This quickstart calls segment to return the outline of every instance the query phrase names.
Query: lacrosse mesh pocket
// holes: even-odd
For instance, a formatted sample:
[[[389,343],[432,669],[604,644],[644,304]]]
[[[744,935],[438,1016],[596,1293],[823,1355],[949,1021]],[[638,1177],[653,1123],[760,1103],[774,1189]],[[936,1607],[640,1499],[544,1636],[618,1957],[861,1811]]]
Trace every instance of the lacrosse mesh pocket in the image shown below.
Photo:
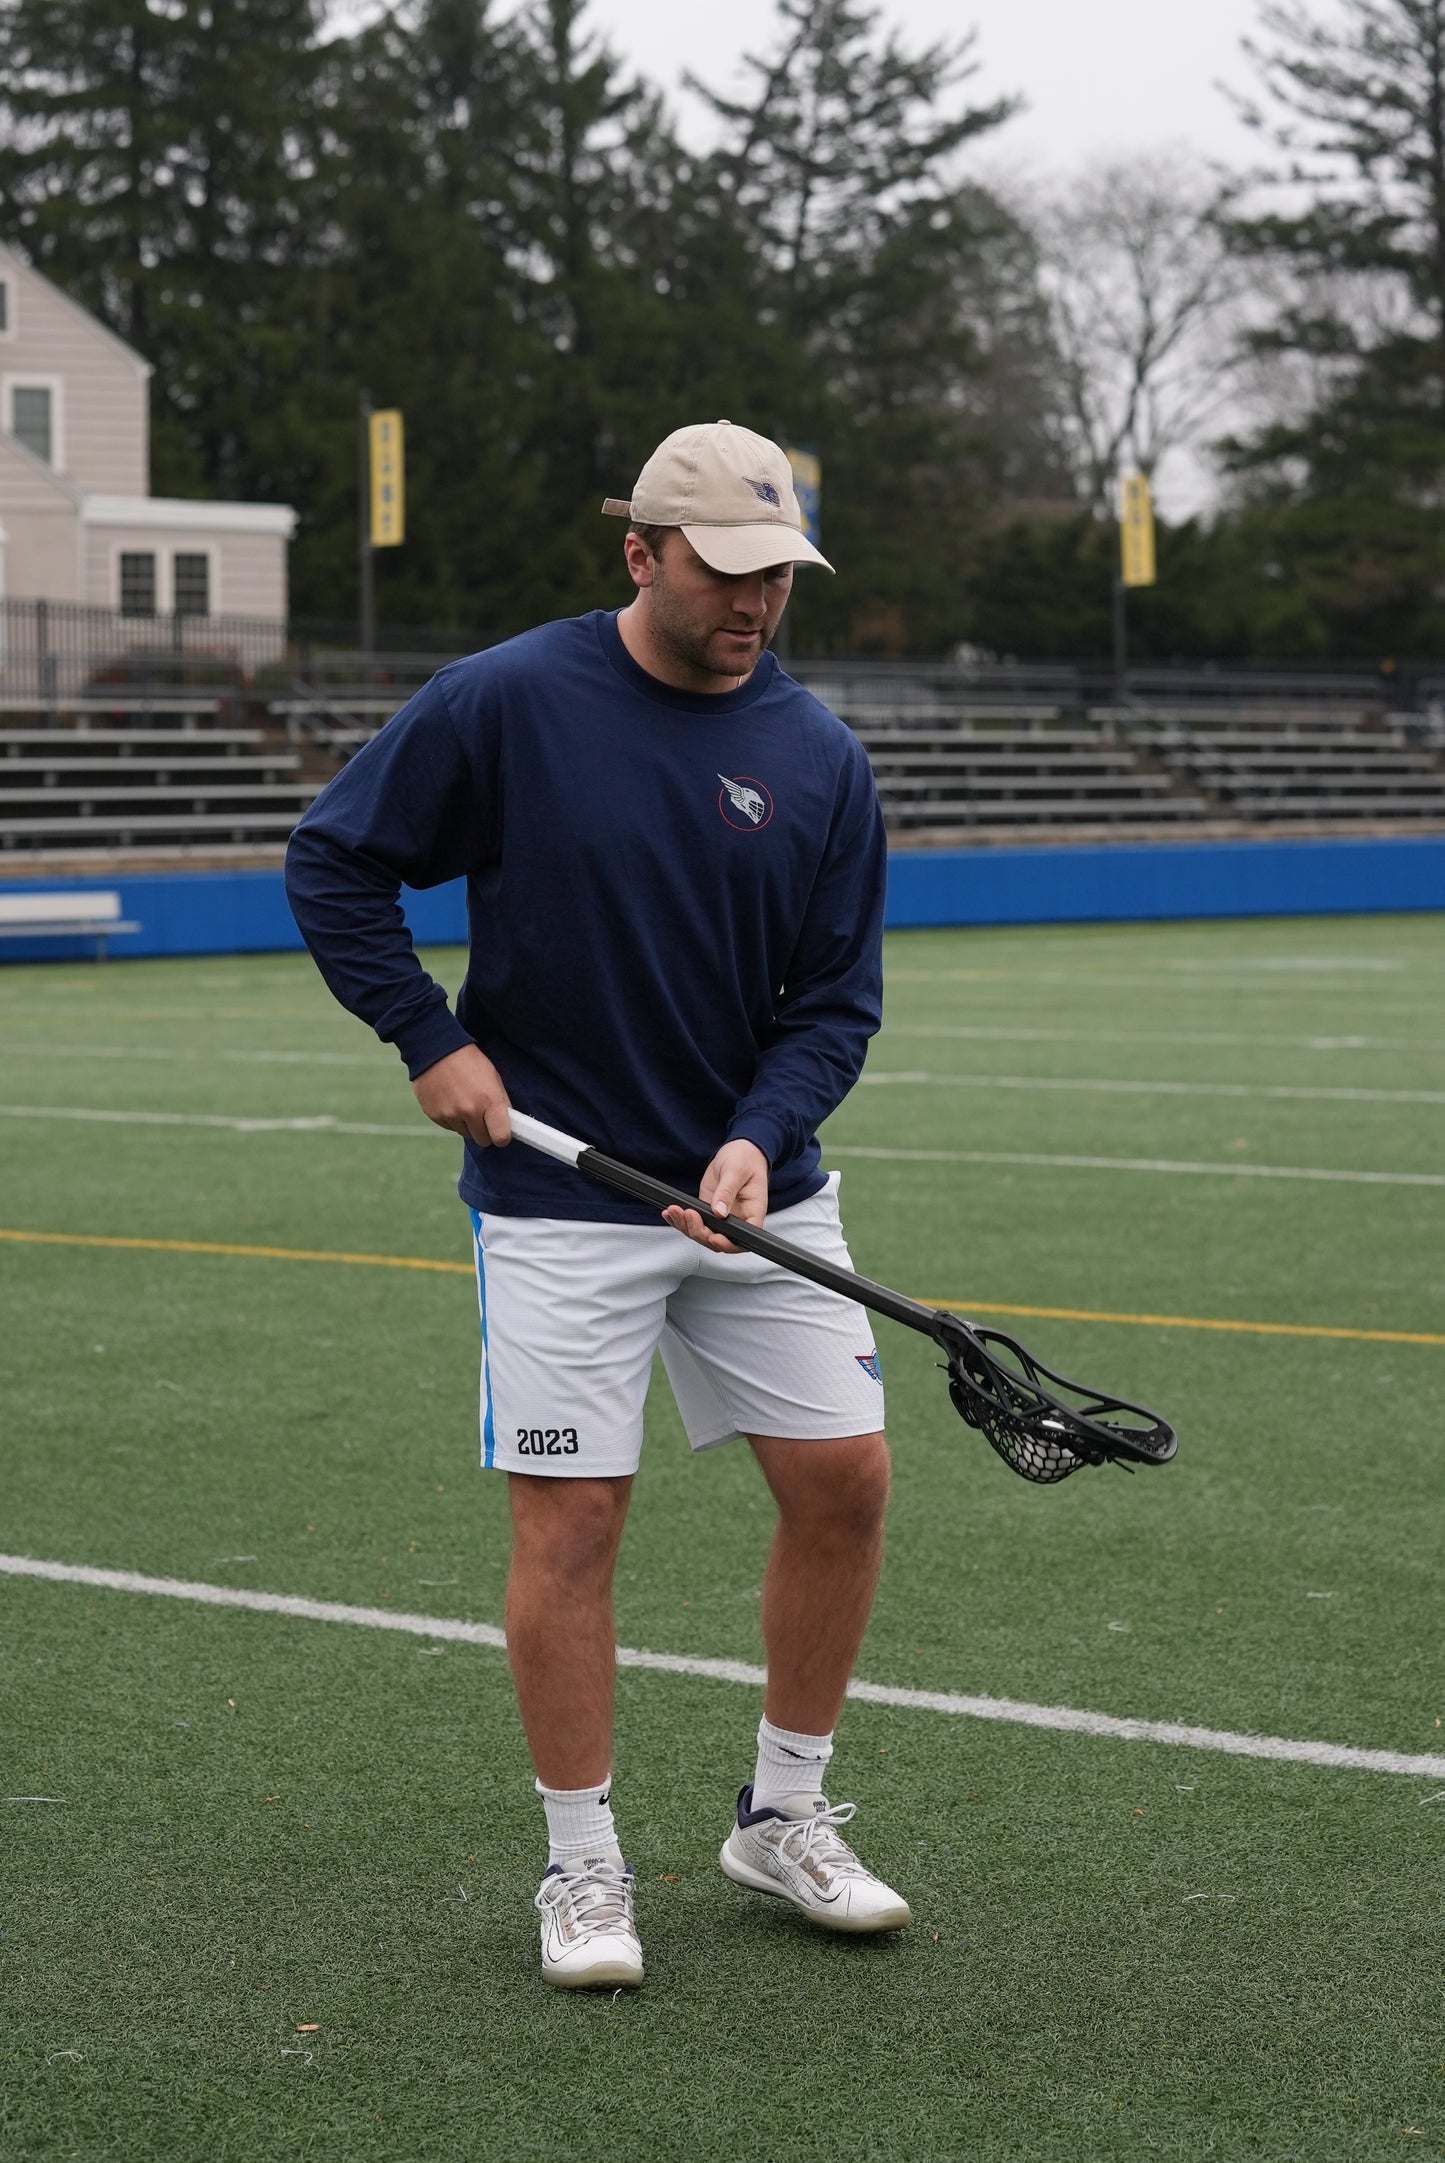
[[[1079,1455],[1064,1440],[1068,1430],[1064,1422],[1026,1383],[1021,1387],[976,1344],[954,1340],[947,1348],[950,1395],[957,1411],[967,1423],[979,1430],[1002,1460],[1021,1477],[1038,1484],[1056,1484],[1083,1466],[1100,1460],[1094,1453]]]
[[[982,1433],[1011,1469],[1036,1484],[1055,1484],[1083,1465],[1119,1464],[1125,1467],[1169,1462],[1177,1450],[1177,1436],[1169,1423],[1145,1407],[1068,1378],[1047,1366],[1014,1338],[939,1310],[934,1317],[930,1335],[945,1355],[952,1399],[963,1419]]]

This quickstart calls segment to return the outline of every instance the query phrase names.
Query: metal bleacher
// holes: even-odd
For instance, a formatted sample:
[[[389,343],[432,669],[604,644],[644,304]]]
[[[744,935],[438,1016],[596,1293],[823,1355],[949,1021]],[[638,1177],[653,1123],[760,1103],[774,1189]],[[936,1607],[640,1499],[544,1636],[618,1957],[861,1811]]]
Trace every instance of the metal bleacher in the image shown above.
[[[806,670],[809,686],[852,726],[869,753],[889,827],[901,839],[996,838],[1197,832],[1415,830],[1445,829],[1445,713],[1437,700],[1414,712],[1393,712],[1363,697],[1357,679],[1235,679],[1248,696],[1229,696],[1230,679],[1202,672],[1185,681],[1193,697],[1162,699],[1147,681],[1124,703],[1079,671],[1020,671],[1011,696],[994,682],[922,666]]]
[[[1397,825],[1401,822],[1445,824],[1445,732],[1427,716],[1342,710],[1302,713],[1295,708],[1218,707],[1202,719],[1194,712],[1156,708],[1148,717],[1134,716],[1135,741],[1144,733],[1167,768],[1200,790],[1226,815],[1259,826],[1367,822]]]
[[[811,689],[852,727],[867,751],[890,830],[910,838],[1079,830],[1163,829],[1208,816],[1209,806],[1200,792],[1112,724],[1065,698],[1042,698],[1039,685],[1025,685],[1023,696],[1001,698],[964,683],[948,684],[941,671],[896,673],[882,667],[831,676],[821,669],[806,675]]]
[[[0,712],[0,851],[133,853],[175,847],[219,847],[227,851],[283,842],[322,783],[303,777],[299,753],[279,746],[260,727],[222,725],[219,697],[181,694],[151,697],[74,697],[42,716],[20,701],[6,700],[15,722]]]
[[[892,836],[907,845],[1208,834],[1445,831],[1445,684],[1385,687],[1342,674],[1252,675],[1240,670],[1134,672],[1121,700],[1107,671],[1084,667],[804,660],[793,671],[854,730],[868,753]],[[11,658],[0,667],[0,859],[12,872],[46,857],[276,857],[302,812],[328,780],[448,656],[440,652],[364,656],[339,648],[282,658],[276,626],[266,670],[211,667],[208,682],[188,685],[189,653],[168,674],[152,651],[138,674],[101,685],[93,668],[58,686],[54,670],[26,689]]]
[[[1105,825],[1171,822],[1205,816],[1207,805],[1197,793],[1178,787],[1170,773],[1143,764],[1130,745],[1095,726],[1065,726],[1057,716],[1021,731],[1009,717],[981,711],[949,714],[939,710],[926,720],[911,713],[900,723],[859,718],[853,724],[868,753],[888,824],[897,829]]]

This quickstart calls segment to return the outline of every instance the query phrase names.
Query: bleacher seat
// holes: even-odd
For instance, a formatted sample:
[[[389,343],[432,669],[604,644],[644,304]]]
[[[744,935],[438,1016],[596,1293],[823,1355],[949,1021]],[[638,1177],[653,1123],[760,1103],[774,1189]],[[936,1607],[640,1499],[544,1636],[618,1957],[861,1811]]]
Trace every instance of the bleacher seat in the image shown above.
[[[129,849],[158,844],[222,843],[230,846],[283,841],[321,784],[302,777],[299,753],[267,743],[260,729],[186,725],[179,710],[172,726],[112,726],[72,725],[0,727],[0,850],[58,848]],[[186,708],[194,725],[195,703]]]
[[[1206,815],[1207,806],[1198,793],[1113,731],[1098,724],[1078,726],[1056,706],[1024,701],[1014,704],[942,699],[936,686],[901,682],[890,700],[888,678],[872,684],[853,680],[835,685],[830,703],[853,728],[867,751],[889,827],[901,833],[1026,829],[1170,825]]]
[[[1445,719],[1433,711],[1385,716],[1327,687],[1318,698],[1210,693],[1193,701],[1089,705],[1037,670],[1009,696],[986,690],[949,666],[821,665],[799,669],[808,685],[852,727],[870,757],[890,831],[912,841],[1207,831],[1445,828]],[[248,726],[235,726],[237,693],[93,693],[46,714],[0,701],[0,852],[18,852],[276,851],[330,775],[388,719],[435,664],[435,657],[388,657],[384,675],[363,678],[344,658],[243,709]]]
[[[1329,823],[1445,822],[1445,771],[1428,731],[1404,726],[1398,717],[1376,718],[1345,708],[1306,714],[1234,707],[1199,720],[1174,713],[1135,717],[1168,768],[1193,783],[1236,819],[1260,825],[1305,821]]]

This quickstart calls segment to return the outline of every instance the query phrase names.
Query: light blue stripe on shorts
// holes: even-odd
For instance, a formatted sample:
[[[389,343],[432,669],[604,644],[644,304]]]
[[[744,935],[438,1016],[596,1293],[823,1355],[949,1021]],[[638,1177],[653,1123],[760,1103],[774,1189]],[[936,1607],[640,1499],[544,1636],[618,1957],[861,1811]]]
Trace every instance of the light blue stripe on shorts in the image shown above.
[[[494,1412],[490,1380],[487,1337],[484,1246],[481,1214],[474,1209],[469,1209],[473,1232],[482,1351],[481,1380],[483,1403],[482,1416],[483,1468],[493,1468],[495,1448]]]

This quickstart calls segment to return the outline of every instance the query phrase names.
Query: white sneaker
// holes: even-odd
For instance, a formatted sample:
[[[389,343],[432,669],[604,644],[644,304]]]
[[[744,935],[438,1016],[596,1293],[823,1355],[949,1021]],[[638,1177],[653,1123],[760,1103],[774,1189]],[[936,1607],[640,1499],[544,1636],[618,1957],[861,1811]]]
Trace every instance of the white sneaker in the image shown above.
[[[570,1866],[551,1864],[533,1901],[540,1915],[542,1971],[547,1983],[564,1988],[641,1985],[644,1975],[643,1956],[634,1921],[634,1878],[631,1868],[594,1860]]]
[[[719,1854],[722,1871],[737,1884],[789,1899],[819,1926],[842,1932],[870,1933],[903,1928],[911,1922],[911,1912],[903,1897],[870,1873],[835,1829],[853,1818],[856,1804],[830,1805],[818,1797],[811,1815],[791,1815],[769,1806],[753,1810],[751,1784],[740,1792],[735,1825]],[[807,1797],[792,1798],[806,1807]]]

